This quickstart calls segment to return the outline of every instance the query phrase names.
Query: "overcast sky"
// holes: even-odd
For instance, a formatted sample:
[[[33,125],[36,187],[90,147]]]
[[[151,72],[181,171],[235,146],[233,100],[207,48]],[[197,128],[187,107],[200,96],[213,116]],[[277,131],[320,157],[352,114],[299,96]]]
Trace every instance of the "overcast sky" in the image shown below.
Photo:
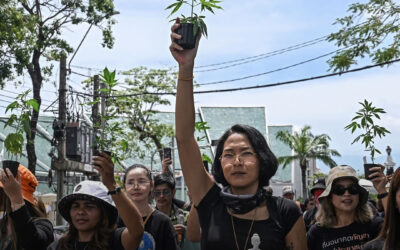
[[[297,128],[310,124],[313,134],[327,133],[331,138],[331,147],[338,150],[343,156],[335,159],[338,164],[348,164],[357,169],[362,169],[362,156],[366,155],[361,145],[350,145],[355,135],[343,130],[360,107],[359,102],[366,99],[387,111],[380,123],[393,133],[377,141],[375,145],[385,153],[376,160],[383,164],[386,159],[385,147],[391,145],[394,162],[400,163],[400,136],[399,65],[394,64],[389,67],[378,68],[340,76],[276,87],[235,92],[195,95],[196,106],[266,106],[268,125],[293,125]],[[302,0],[295,1],[285,0],[261,0],[235,1],[231,0],[222,2],[223,11],[217,10],[215,15],[206,13],[209,36],[207,40],[202,37],[196,61],[197,66],[224,62],[257,55],[285,48],[325,36],[339,28],[333,25],[335,18],[344,16],[351,1],[345,0],[340,1]],[[91,30],[71,65],[94,68],[88,69],[73,68],[74,71],[87,75],[93,75],[97,68],[126,69],[141,66],[164,68],[176,65],[168,50],[170,26],[168,12],[163,9],[174,1],[160,0],[115,0],[116,8],[121,14],[115,16],[117,23],[114,27],[115,45],[112,51],[101,47],[101,33],[96,29]],[[270,71],[324,55],[337,49],[333,44],[324,41],[301,49],[225,69],[195,73],[197,83],[203,83],[240,78]],[[317,60],[286,70],[238,81],[200,87],[198,90],[232,88],[280,82],[311,77],[328,73],[327,56]],[[65,30],[65,37],[76,47],[86,31],[87,26]],[[83,77],[71,75],[71,85],[77,88]],[[360,61],[356,67],[367,65],[370,61]],[[171,107],[161,107],[162,110],[174,110],[174,101]],[[329,169],[319,162],[319,166],[325,173]],[[46,91],[54,91],[55,88],[49,85]],[[51,94],[47,92],[49,101],[53,100]]]

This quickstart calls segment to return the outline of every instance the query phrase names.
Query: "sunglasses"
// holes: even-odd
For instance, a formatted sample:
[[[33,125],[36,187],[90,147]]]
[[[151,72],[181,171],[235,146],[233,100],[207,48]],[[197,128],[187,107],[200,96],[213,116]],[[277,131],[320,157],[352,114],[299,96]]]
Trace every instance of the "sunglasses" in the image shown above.
[[[164,190],[155,190],[154,192],[154,196],[156,197],[160,197],[161,195],[165,196],[169,196],[171,195],[171,191],[167,189],[162,189]]]
[[[347,187],[346,187],[342,185],[337,185],[333,186],[331,192],[336,195],[340,195],[338,196],[345,195],[343,194],[347,191],[346,190],[352,195],[355,195],[360,193],[360,189],[358,185],[356,184],[352,184]]]

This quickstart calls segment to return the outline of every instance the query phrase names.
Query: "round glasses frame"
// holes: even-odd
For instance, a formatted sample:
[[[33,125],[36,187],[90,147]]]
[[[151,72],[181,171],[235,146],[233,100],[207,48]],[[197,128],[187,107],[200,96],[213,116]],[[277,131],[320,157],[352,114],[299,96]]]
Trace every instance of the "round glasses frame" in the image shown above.
[[[249,151],[244,151],[239,154],[227,153],[223,153],[219,158],[220,162],[226,164],[233,164],[238,158],[239,162],[245,163],[243,162],[251,162],[257,158],[257,154],[253,152]]]

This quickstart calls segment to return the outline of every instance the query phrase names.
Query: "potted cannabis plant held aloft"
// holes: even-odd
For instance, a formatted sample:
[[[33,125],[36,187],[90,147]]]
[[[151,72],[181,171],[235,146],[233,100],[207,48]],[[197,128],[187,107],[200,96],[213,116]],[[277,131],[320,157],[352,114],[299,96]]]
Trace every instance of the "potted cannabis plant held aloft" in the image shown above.
[[[385,136],[389,131],[385,128],[376,124],[376,120],[380,120],[381,119],[380,115],[386,113],[383,108],[378,108],[373,106],[371,101],[364,100],[364,102],[358,102],[361,104],[362,108],[356,112],[356,114],[353,118],[351,123],[345,127],[345,130],[351,130],[352,135],[356,130],[360,130],[364,131],[353,140],[352,144],[361,140],[361,144],[365,145],[364,146],[365,150],[369,152],[372,163],[367,163],[364,156],[364,165],[365,176],[366,180],[370,174],[370,168],[378,166],[374,162],[376,153],[381,154],[381,151],[375,148],[375,139],[378,135],[380,139]]]
[[[169,17],[176,13],[182,6],[188,6],[191,10],[191,15],[186,17],[182,14],[180,19],[181,24],[179,28],[175,31],[183,38],[176,40],[176,43],[185,49],[191,49],[195,47],[195,45],[199,29],[200,29],[202,34],[207,38],[207,27],[204,21],[205,16],[199,14],[194,11],[200,8],[200,13],[208,11],[214,14],[214,9],[223,9],[218,4],[223,1],[209,0],[193,0],[189,1],[181,0],[175,0],[175,3],[174,3],[165,8],[171,10]],[[176,21],[175,20],[170,21]]]
[[[105,102],[101,105],[104,105],[104,112],[100,115],[99,120],[94,121],[94,126],[97,130],[93,147],[93,155],[99,155],[100,152],[103,152],[111,156],[113,159],[117,160],[121,157],[116,153],[120,151],[126,152],[128,145],[128,141],[122,137],[124,132],[122,125],[117,118],[118,111],[111,107],[110,102],[114,102],[117,100],[109,96],[115,92],[115,88],[119,82],[116,78],[116,71],[109,71],[108,68],[105,68],[100,76],[100,80],[103,86],[99,89],[100,95],[104,96]],[[96,99],[95,101],[90,103],[90,105],[100,103],[100,99]]]
[[[6,113],[11,111],[12,113],[5,124],[3,128],[9,127],[14,129],[14,132],[8,133],[4,141],[4,146],[6,150],[2,160],[3,169],[9,168],[15,177],[17,174],[19,163],[19,159],[22,155],[23,148],[24,144],[24,136],[25,134],[30,136],[31,132],[30,127],[31,115],[32,109],[38,112],[39,106],[35,99],[26,99],[30,91],[29,89],[23,93],[17,96],[15,101],[9,104],[6,109]]]

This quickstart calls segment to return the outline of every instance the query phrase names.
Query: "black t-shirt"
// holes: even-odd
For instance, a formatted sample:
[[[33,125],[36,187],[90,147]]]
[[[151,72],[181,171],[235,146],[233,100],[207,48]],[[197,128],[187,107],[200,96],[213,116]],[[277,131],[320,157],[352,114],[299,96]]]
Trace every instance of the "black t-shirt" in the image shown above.
[[[380,231],[383,220],[378,217],[374,217],[371,221],[362,224],[355,222],[347,226],[339,228],[330,228],[322,227],[317,225],[313,225],[310,229],[307,234],[308,248],[310,250],[326,250],[355,249],[362,249],[362,246],[367,242],[373,240],[377,236]]]
[[[177,239],[175,230],[173,226],[169,217],[161,212],[157,210],[155,210],[147,221],[144,229],[144,233],[142,237],[142,240],[137,250],[170,250],[180,249],[177,243]],[[121,218],[118,218],[117,223],[118,227],[125,226]],[[143,217],[143,221],[145,221],[146,217]]]
[[[251,239],[254,234],[258,234],[260,241],[259,249],[277,250],[281,250],[285,248],[285,239],[286,235],[291,229],[301,215],[299,208],[294,202],[280,197],[269,197],[267,200],[267,207],[270,215],[268,219],[255,221],[248,240],[247,246],[243,248],[251,226],[251,220],[237,218],[233,216],[233,220],[238,244],[240,249],[248,249],[252,247]],[[201,237],[201,247],[208,250],[219,249],[237,249],[234,238],[234,234],[231,219],[231,215],[227,212],[227,208],[220,197],[220,193],[221,189],[215,184],[208,192],[197,207],[202,234]]]
[[[124,250],[124,248],[122,244],[121,237],[122,233],[125,228],[126,227],[120,227],[113,231],[113,233],[112,237],[109,238],[109,250]],[[88,242],[77,242],[75,246],[75,249],[78,250],[82,250],[87,249],[88,245]],[[47,250],[53,250],[58,249],[58,239],[48,246]]]

